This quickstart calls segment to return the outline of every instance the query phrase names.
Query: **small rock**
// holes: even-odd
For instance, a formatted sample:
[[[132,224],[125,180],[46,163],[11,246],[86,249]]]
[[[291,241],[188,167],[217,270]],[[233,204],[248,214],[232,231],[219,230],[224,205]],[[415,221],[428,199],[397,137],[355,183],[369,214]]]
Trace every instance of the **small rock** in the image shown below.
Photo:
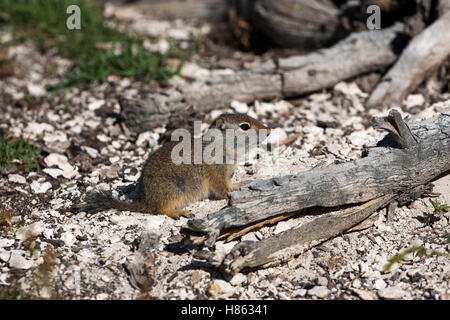
[[[56,150],[56,151],[61,153],[65,152],[68,147],[70,146],[70,142],[67,137],[66,133],[65,133],[61,131],[56,131],[52,133],[47,133],[44,137],[44,141],[49,148]]]
[[[109,297],[107,293],[101,293],[96,295],[96,300],[107,300]]]
[[[94,111],[98,109],[104,105],[105,103],[105,101],[103,100],[96,100],[92,102],[88,105],[88,109],[91,111]]]
[[[270,112],[274,112],[275,110],[275,109],[274,105],[270,103],[260,102],[257,99],[254,104],[256,113],[259,116],[264,116]]]
[[[366,300],[377,300],[377,297],[375,293],[370,291],[359,289],[353,288],[355,289],[352,289],[353,292],[358,295],[361,299]]]
[[[81,149],[87,153],[91,158],[95,158],[99,156],[99,154],[98,150],[95,149],[87,146],[81,146]]]
[[[277,145],[287,138],[287,134],[284,129],[280,128],[276,128],[271,130],[270,134],[267,138],[266,142],[268,143],[266,144],[273,144]]]
[[[120,237],[116,235],[115,235],[111,237],[110,238],[109,240],[111,244],[117,243],[117,242],[121,241],[121,237]]]
[[[288,102],[283,100],[281,100],[276,103],[275,102],[274,108],[276,112],[282,114],[287,113],[292,106],[293,105]]]
[[[224,280],[217,279],[212,281],[211,281],[210,285],[208,289],[208,292],[213,298],[218,299],[226,299],[230,297],[230,296],[234,294],[234,289],[232,285]]]
[[[14,239],[9,239],[3,238],[1,239],[0,240],[0,248],[9,247],[14,243]]]
[[[329,295],[330,291],[327,287],[323,286],[316,286],[306,292],[309,294],[307,295],[314,296],[315,296],[319,298],[325,298]]]
[[[0,249],[0,261],[6,262],[10,259],[11,253],[11,252],[6,250]]]
[[[374,288],[378,290],[380,290],[386,287],[387,286],[386,282],[382,279],[377,279],[374,284]]]
[[[13,250],[9,259],[9,265],[11,268],[22,269],[28,269],[32,267],[33,266],[33,262],[23,257],[21,253],[17,250]]]
[[[378,296],[383,299],[401,299],[409,295],[408,292],[407,292],[402,289],[398,287],[385,287],[387,288],[379,289],[377,292]]]
[[[234,275],[230,281],[230,285],[231,284],[234,286],[240,286],[246,284],[248,280],[246,275],[245,275],[241,273],[238,273]]]
[[[210,73],[210,71],[201,67],[194,63],[185,63],[182,68],[180,74],[184,77],[195,79],[200,79],[208,77]]]
[[[35,181],[33,181],[30,185],[31,190],[36,194],[46,193],[48,190],[52,188],[52,187],[51,183],[47,182],[41,183],[37,180]]]
[[[113,147],[118,150],[120,150],[122,146],[120,142],[116,140],[115,140],[111,142],[112,147]]]
[[[54,168],[46,168],[42,170],[44,171],[43,172],[47,174],[53,178],[55,179],[63,174],[63,170]]]
[[[157,142],[159,138],[159,135],[160,134],[149,131],[147,131],[140,134],[139,134],[136,144],[139,147],[146,147],[148,144],[148,147],[152,148],[157,145]]]
[[[274,233],[274,234],[278,234],[287,230],[288,230],[293,227],[293,223],[289,221],[282,221],[278,223],[277,224],[275,228]]]
[[[55,153],[51,153],[43,160],[48,167],[57,166],[61,171],[53,170],[49,170],[50,168],[46,170],[44,168],[44,172],[55,178],[61,175],[65,178],[70,179],[76,176],[77,170],[73,166],[69,164],[67,157],[61,154]]]
[[[230,107],[236,111],[236,112],[241,113],[247,113],[249,109],[248,105],[245,103],[238,101],[235,100],[231,102]]]
[[[54,131],[54,127],[52,125],[45,123],[40,123],[32,122],[28,124],[24,131],[31,134],[40,135],[45,131],[47,132],[51,132]]]
[[[418,105],[421,106],[425,103],[425,99],[423,95],[421,94],[412,94],[408,95],[404,102],[405,106],[409,109],[410,108]]]
[[[41,222],[36,222],[26,226],[22,227],[17,230],[16,234],[16,238],[23,241],[28,239],[32,239],[37,237],[38,236],[44,231],[45,227],[43,223]]]
[[[48,167],[57,166],[61,163],[65,163],[68,161],[66,156],[60,154],[54,153],[50,153],[45,159],[44,157],[44,161],[47,166]]]
[[[146,220],[145,226],[145,230],[148,231],[158,232],[160,227],[165,220],[165,218],[161,215],[155,215],[148,217]]]
[[[47,92],[43,86],[31,83],[28,83],[27,85],[27,89],[30,95],[36,97],[40,97],[46,95]]]
[[[18,174],[9,174],[8,177],[8,181],[15,183],[21,184],[25,184],[26,182],[26,178]]]
[[[294,291],[293,291],[292,295],[293,293],[293,297],[304,297],[306,295],[307,291],[308,290],[301,288],[303,289],[298,289]]]
[[[369,142],[369,139],[366,133],[364,132],[354,131],[356,132],[351,133],[347,138],[353,146],[363,146],[365,143]]]
[[[105,143],[110,141],[112,139],[104,134],[100,134],[95,137],[101,142],[104,142]]]
[[[72,233],[67,231],[61,234],[60,238],[65,244],[65,245],[70,247],[75,241],[75,237]]]
[[[328,284],[328,279],[326,277],[320,276],[317,279],[317,284],[320,286],[324,286],[325,288]]]
[[[139,222],[137,218],[133,216],[124,216],[114,215],[110,217],[110,222],[114,224],[119,226],[124,227],[131,225],[135,225],[139,224]]]

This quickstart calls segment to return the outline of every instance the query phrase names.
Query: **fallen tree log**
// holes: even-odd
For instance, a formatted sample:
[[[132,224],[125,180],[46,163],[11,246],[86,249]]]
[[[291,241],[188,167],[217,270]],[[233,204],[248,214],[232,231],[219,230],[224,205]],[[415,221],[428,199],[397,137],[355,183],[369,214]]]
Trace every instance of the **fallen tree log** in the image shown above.
[[[441,5],[443,13],[440,18],[423,31],[409,43],[394,66],[386,73],[370,96],[367,102],[369,107],[380,105],[388,106],[401,103],[406,96],[433,73],[444,61],[450,57],[450,17],[450,0],[443,0]],[[444,6],[448,2],[448,7]]]
[[[197,81],[149,95],[146,99],[139,100],[120,98],[121,114],[128,128],[133,132],[137,133],[150,130],[168,123],[171,114],[176,114],[192,106],[197,110],[206,111],[225,106],[233,100],[252,102],[256,99],[264,100],[276,97],[292,97],[329,87],[343,80],[371,71],[382,70],[393,63],[409,39],[402,24],[397,24],[384,30],[360,32],[351,35],[334,46],[308,55],[291,57],[284,59],[270,60],[251,70],[241,71],[231,75],[211,77],[205,80]]]
[[[246,269],[278,264],[300,253],[310,245],[328,239],[357,225],[376,211],[401,196],[427,184],[437,177],[450,173],[450,108],[433,118],[407,125],[396,110],[391,111],[388,117],[374,119],[374,126],[391,132],[388,136],[380,142],[380,146],[369,149],[367,155],[359,159],[290,176],[253,182],[242,190],[231,194],[230,206],[213,213],[202,219],[195,219],[188,221],[187,228],[191,231],[207,233],[205,245],[212,247],[220,233],[247,227],[253,224],[260,226],[262,221],[276,217],[290,216],[307,208],[317,208],[356,205],[339,212],[330,212],[294,230],[288,230],[270,238],[257,242],[244,242],[237,244],[229,254],[219,257],[212,251],[200,251],[197,256],[232,273]],[[396,147],[381,146],[391,139],[395,139]]]
[[[314,1],[306,0],[282,0],[278,1],[264,0],[229,0],[228,5],[242,20],[248,21],[252,28],[261,32],[280,46],[300,48],[310,50],[314,48],[320,48],[328,46],[343,38],[349,32],[344,29],[340,20],[341,13],[331,0],[318,0]]]

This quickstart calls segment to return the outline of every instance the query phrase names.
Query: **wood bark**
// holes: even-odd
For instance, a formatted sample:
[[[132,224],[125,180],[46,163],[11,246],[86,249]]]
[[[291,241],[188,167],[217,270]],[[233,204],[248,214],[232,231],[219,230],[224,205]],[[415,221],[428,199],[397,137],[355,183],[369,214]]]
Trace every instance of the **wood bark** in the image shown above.
[[[257,243],[244,242],[238,245],[226,256],[219,259],[212,253],[200,252],[199,255],[232,273],[248,268],[277,264],[301,252],[308,244],[330,238],[353,227],[368,217],[375,211],[403,194],[427,184],[437,177],[450,172],[450,108],[436,117],[408,125],[401,118],[398,112],[392,110],[388,118],[378,118],[374,120],[375,127],[390,131],[389,135],[380,142],[380,146],[369,149],[366,156],[356,160],[285,177],[256,181],[239,192],[231,193],[231,206],[213,213],[202,219],[195,219],[188,222],[188,229],[208,233],[206,245],[212,247],[218,235],[228,229],[244,228],[264,220],[309,208],[324,207],[336,207],[355,204],[355,207],[339,213],[328,213],[297,229],[286,231],[276,236]],[[397,148],[384,146],[388,141],[395,141]]]
[[[252,102],[256,99],[263,100],[278,97],[292,97],[329,87],[342,80],[372,71],[382,70],[393,63],[397,57],[398,49],[397,44],[405,39],[402,23],[383,30],[359,32],[351,35],[334,46],[305,56],[295,56],[284,59],[270,60],[251,70],[241,71],[231,75],[219,76],[197,81],[149,95],[146,99],[139,100],[122,98],[120,102],[122,115],[128,128],[133,132],[137,133],[150,130],[168,123],[171,113],[175,114],[191,106],[200,111],[209,111],[215,108],[224,107],[233,100]]]
[[[419,84],[429,77],[450,55],[450,0],[442,0],[440,4],[439,10],[441,17],[423,31],[409,43],[394,66],[387,72],[370,96],[367,102],[368,105],[373,107],[378,105],[389,106],[401,103],[408,94],[419,86]]]
[[[253,28],[263,33],[274,42],[283,47],[292,47],[310,50],[316,48],[321,48],[332,44],[345,36],[345,32],[341,25],[339,16],[341,13],[335,5],[329,0],[282,0],[278,1],[266,0],[233,0],[228,1],[230,9],[234,10],[241,19],[248,21]]]

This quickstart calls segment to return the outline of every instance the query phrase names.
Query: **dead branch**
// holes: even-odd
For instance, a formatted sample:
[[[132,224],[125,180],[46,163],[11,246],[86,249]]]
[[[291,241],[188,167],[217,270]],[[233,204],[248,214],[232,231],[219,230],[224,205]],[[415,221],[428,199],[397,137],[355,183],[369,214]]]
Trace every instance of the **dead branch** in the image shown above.
[[[212,246],[220,233],[230,229],[247,228],[251,225],[267,219],[313,207],[335,207],[352,204],[357,205],[340,213],[328,213],[297,229],[286,231],[276,236],[257,243],[241,243],[227,256],[222,259],[208,258],[231,272],[281,262],[304,249],[305,244],[330,238],[353,227],[400,195],[427,184],[435,178],[450,171],[450,109],[431,119],[407,125],[394,109],[387,118],[374,118],[374,123],[377,127],[391,131],[387,138],[394,138],[401,149],[389,147],[377,147],[369,149],[367,156],[353,161],[312,170],[292,176],[256,181],[240,191],[231,194],[232,205],[209,215],[203,219],[195,219],[188,222],[188,229],[208,233],[207,246]]]
[[[450,55],[450,16],[450,9],[444,6],[446,3],[450,3],[450,1],[446,0],[441,3],[440,8],[448,10],[437,20],[411,41],[403,52],[398,60],[382,79],[370,96],[367,102],[369,106],[383,105],[388,106],[401,103],[405,97],[421,83],[429,77]]]
[[[128,128],[135,133],[146,131],[168,123],[171,113],[175,114],[191,106],[198,110],[206,111],[225,106],[233,100],[239,100],[245,102],[250,102],[256,99],[264,100],[276,97],[292,97],[329,87],[344,79],[350,78],[371,71],[382,70],[393,63],[397,57],[398,48],[394,48],[405,36],[402,23],[383,30],[362,32],[353,34],[332,47],[304,56],[295,56],[274,61],[270,60],[254,69],[246,71],[240,71],[230,75],[214,77],[201,81],[197,81],[150,95],[144,100],[124,99],[120,100],[122,115]]]

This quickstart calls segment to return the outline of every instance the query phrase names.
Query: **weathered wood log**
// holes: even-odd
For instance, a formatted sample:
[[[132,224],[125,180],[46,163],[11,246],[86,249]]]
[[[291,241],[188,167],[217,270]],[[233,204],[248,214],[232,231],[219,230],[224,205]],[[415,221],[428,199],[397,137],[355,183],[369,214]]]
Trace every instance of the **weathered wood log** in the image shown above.
[[[196,19],[203,20],[211,18],[220,18],[226,14],[227,6],[224,0],[183,0],[181,3],[180,0],[148,0],[146,1],[141,1],[140,6],[143,10],[147,10],[151,12],[152,16],[160,18],[173,20],[178,19]]]
[[[404,122],[396,111],[392,111],[387,118],[375,119],[375,126],[390,131],[389,138],[393,137],[401,149],[389,147],[377,147],[369,149],[366,156],[357,160],[280,178],[256,181],[239,192],[231,193],[232,205],[209,215],[203,219],[190,220],[187,225],[190,230],[206,232],[210,235],[205,245],[212,246],[217,236],[225,230],[247,227],[273,217],[313,207],[334,207],[356,203],[356,208],[346,210],[343,214],[329,213],[298,229],[286,231],[276,236],[257,243],[240,243],[228,256],[218,260],[203,253],[204,257],[232,272],[283,261],[302,250],[302,246],[309,242],[327,239],[354,226],[397,197],[413,189],[427,184],[438,176],[450,173],[450,108],[434,118],[414,123],[409,126]]]
[[[335,5],[330,0],[282,0],[278,1],[266,0],[232,0],[228,1],[230,9],[235,11],[240,18],[249,22],[252,27],[263,33],[269,38],[279,45],[285,47],[292,47],[310,50],[316,48],[321,48],[330,45],[343,38],[347,34],[341,25],[339,17],[341,13]]]
[[[252,102],[256,99],[264,100],[276,97],[292,97],[329,87],[340,81],[371,71],[382,70],[393,63],[401,50],[398,46],[403,46],[408,38],[404,32],[402,23],[383,30],[360,32],[351,35],[334,46],[305,56],[296,56],[275,61],[270,60],[251,70],[237,72],[231,75],[213,77],[206,80],[197,81],[150,95],[145,99],[141,100],[125,99],[120,100],[122,115],[128,128],[133,132],[137,133],[150,130],[156,127],[167,124],[171,113],[177,113],[191,106],[198,110],[206,111],[225,106],[233,100],[239,100],[245,102]]]
[[[368,106],[373,106],[380,105],[389,106],[401,103],[405,97],[421,83],[429,77],[450,55],[450,15],[450,0],[442,0],[440,6],[441,16],[432,24],[411,41],[403,52],[398,60],[382,79],[370,96],[367,102]]]

